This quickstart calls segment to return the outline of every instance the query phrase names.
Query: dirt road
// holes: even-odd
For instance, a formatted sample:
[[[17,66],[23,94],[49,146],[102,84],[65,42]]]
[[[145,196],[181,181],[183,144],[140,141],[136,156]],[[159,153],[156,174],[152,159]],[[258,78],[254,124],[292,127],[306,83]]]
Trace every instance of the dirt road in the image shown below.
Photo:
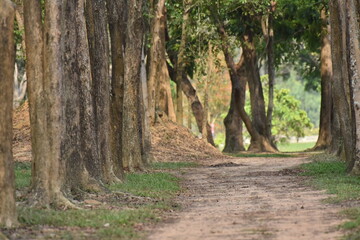
[[[206,167],[194,169],[185,174],[185,186],[189,189],[178,199],[185,208],[180,212],[175,214],[167,223],[159,225],[149,236],[149,240],[175,239],[180,240],[204,239],[208,240],[213,239],[221,240],[250,239],[258,240],[262,239],[295,240],[323,240],[338,239],[343,235],[336,228],[342,221],[338,213],[340,210],[338,206],[320,202],[329,196],[321,191],[315,191],[306,185],[303,177],[296,176],[286,169],[292,168],[306,161],[305,158],[250,158],[230,160],[239,165],[230,167]]]

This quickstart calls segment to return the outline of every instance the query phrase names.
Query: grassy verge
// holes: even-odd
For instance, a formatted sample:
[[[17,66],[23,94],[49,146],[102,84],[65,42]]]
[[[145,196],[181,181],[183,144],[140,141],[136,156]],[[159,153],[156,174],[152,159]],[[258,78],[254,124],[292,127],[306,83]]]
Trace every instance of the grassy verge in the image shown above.
[[[349,203],[353,202],[355,203],[360,201],[360,177],[350,175],[346,173],[346,163],[340,161],[333,156],[324,154],[314,156],[313,162],[301,165],[302,169],[306,171],[302,174],[304,175],[312,177],[312,184],[319,189],[326,189],[328,193],[335,195],[328,199],[329,202],[336,203],[340,203],[345,202]],[[343,211],[343,214],[351,220],[340,226],[341,228],[351,230],[351,233],[344,238],[347,239],[360,239],[360,207],[350,208]]]
[[[178,207],[172,200],[181,190],[180,185],[180,179],[165,171],[172,170],[179,170],[183,168],[196,167],[195,163],[155,163],[150,168],[149,173],[132,173],[126,174],[124,183],[108,186],[114,193],[119,192],[130,195],[130,200],[117,202],[115,197],[107,202],[102,202],[98,205],[94,207],[77,210],[69,210],[37,209],[26,207],[18,207],[19,220],[22,226],[11,231],[23,236],[30,233],[32,239],[54,237],[58,239],[139,239],[143,237],[141,231],[145,225],[159,220],[163,211],[174,209]],[[29,163],[15,163],[16,179],[16,189],[23,190],[30,185],[31,170]],[[142,201],[139,203],[134,203],[138,197]],[[48,229],[45,232],[44,227]],[[155,173],[152,169],[156,169]]]
[[[316,142],[307,142],[303,143],[290,143],[278,144],[278,147],[279,151],[284,152],[299,152],[304,151],[313,147],[314,147],[315,143]]]

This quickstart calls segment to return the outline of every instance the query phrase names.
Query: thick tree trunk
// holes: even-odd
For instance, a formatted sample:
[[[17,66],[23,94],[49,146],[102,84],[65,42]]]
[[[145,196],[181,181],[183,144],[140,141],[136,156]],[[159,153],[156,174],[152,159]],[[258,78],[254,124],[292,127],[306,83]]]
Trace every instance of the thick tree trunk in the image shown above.
[[[273,145],[267,135],[266,126],[265,106],[257,63],[254,45],[251,38],[245,36],[246,42],[244,48],[244,59],[247,70],[247,74],[250,91],[253,95],[252,104],[253,118],[257,117],[262,119],[253,119],[254,123],[252,121],[242,106],[238,105],[238,111],[251,137],[251,145],[248,149],[252,151],[269,152],[277,152],[277,149]],[[222,41],[222,49],[224,53],[227,66],[228,67],[231,81],[234,92],[234,97],[235,101],[240,102],[243,94],[245,91],[240,83],[239,76],[232,56],[229,51],[229,43],[227,35],[222,22],[218,19],[216,19],[217,23],[218,31]]]
[[[143,42],[143,17],[142,8],[143,0],[128,0],[127,3],[128,16],[126,29],[125,66],[124,91],[122,139],[123,152],[122,150],[122,156],[124,167],[130,170],[141,169],[143,168],[142,154],[142,130],[141,128],[142,118],[140,88],[141,80],[141,58]]]
[[[174,109],[169,80],[170,80],[168,70],[166,64],[166,60],[165,35],[166,11],[165,4],[165,0],[159,0],[156,5],[155,16],[153,20],[151,34],[152,35],[151,46],[149,57],[150,59],[149,63],[148,90],[149,110],[151,122],[154,123],[156,120],[156,112],[159,112],[160,114],[164,113],[168,116],[171,121],[176,121],[176,115]]]
[[[12,227],[17,224],[16,204],[15,195],[15,182],[12,151],[12,139],[13,135],[12,128],[13,89],[14,66],[15,62],[14,41],[13,31],[14,27],[14,19],[15,9],[11,1],[5,0],[0,2],[0,33],[0,83],[1,87],[0,100],[1,104],[0,111],[0,188],[0,226],[5,227]]]
[[[95,139],[99,156],[101,162],[104,182],[109,183],[119,181],[120,176],[116,176],[113,170],[113,162],[111,158],[111,144],[110,133],[111,129],[110,124],[110,87],[109,64],[109,43],[107,27],[106,9],[106,5],[105,1],[97,0],[88,0],[86,3],[86,13],[87,33],[89,45],[92,79],[92,100],[94,111],[94,121]]]
[[[87,190],[99,190],[97,180],[103,180],[102,162],[100,161],[99,154],[95,138],[96,134],[95,123],[95,116],[93,104],[93,82],[91,74],[91,67],[85,20],[84,9],[85,0],[77,1],[64,1],[63,26],[64,35],[62,37],[64,49],[63,53],[63,83],[61,95],[63,96],[63,127],[61,137],[62,142],[61,149],[61,156],[66,162],[67,171],[66,184],[69,190],[76,190],[80,188]]]
[[[177,95],[176,96],[177,107],[176,112],[177,122],[182,125],[183,125],[183,107],[182,86],[181,88],[182,81],[182,77],[185,71],[186,64],[185,59],[185,53],[187,41],[187,31],[189,16],[189,12],[190,8],[191,0],[183,0],[183,9],[182,30],[180,45],[177,59],[176,74],[176,91]]]
[[[45,96],[44,76],[43,63],[44,59],[43,48],[43,29],[41,17],[41,11],[40,0],[36,1],[24,1],[24,15],[25,27],[26,43],[29,47],[26,51],[27,58],[26,67],[28,82],[28,91],[30,115],[32,147],[32,190],[37,196],[39,202],[44,202],[40,204],[48,204],[50,200],[48,195],[49,189],[49,183],[43,179],[49,179],[49,163],[47,155],[48,147],[46,128],[47,124]]]
[[[245,104],[245,92],[247,80],[246,76],[246,68],[243,59],[243,55],[242,58],[237,66],[240,85],[240,91],[240,101],[235,101],[235,90],[236,89],[232,88],[231,97],[231,101],[229,111],[227,115],[224,120],[225,132],[225,146],[223,152],[233,153],[245,150],[243,139],[243,122],[241,118],[240,114],[238,110],[240,108],[244,108]]]
[[[316,143],[313,150],[321,150],[325,149],[329,147],[331,142],[331,136],[332,102],[331,84],[332,72],[331,46],[329,35],[329,27],[328,29],[326,10],[324,7],[321,11],[321,16],[323,28],[322,31],[321,59],[321,99],[320,120],[320,124],[319,135]]]
[[[349,75],[352,97],[351,102],[351,106],[353,113],[353,136],[354,142],[353,151],[353,158],[350,163],[350,167],[353,166],[351,170],[352,174],[360,175],[360,48],[359,50],[360,42],[360,0],[348,0],[346,5],[347,11],[347,21],[348,19],[347,28],[348,26],[347,35],[347,41],[348,45],[347,47],[349,70]]]
[[[111,124],[111,158],[113,165],[114,173],[119,177],[123,175],[122,150],[122,130],[124,87],[124,54],[123,52],[125,40],[126,8],[123,7],[125,4],[124,0],[107,0],[107,4],[109,23],[109,28],[111,48],[111,61],[112,65],[111,78],[111,97],[110,101],[111,105],[110,120]]]
[[[353,159],[353,142],[354,140],[352,131],[353,127],[352,125],[353,121],[350,105],[350,99],[349,95],[350,91],[349,87],[348,62],[346,55],[346,29],[347,29],[345,20],[347,17],[345,9],[345,6],[341,0],[331,0],[330,5],[331,38],[331,44],[333,72],[332,88],[334,109],[336,111],[336,115],[339,122],[341,136],[337,136],[335,132],[332,132],[332,139],[337,141],[340,139],[343,147],[339,147],[344,150],[345,160],[350,161]],[[348,169],[352,168],[351,163]]]
[[[194,115],[199,132],[202,132],[203,127],[204,109],[195,89],[192,85],[188,77],[184,73],[182,80],[182,89],[185,95],[186,95],[192,110],[193,114]],[[206,126],[207,132],[207,140],[211,145],[216,146],[215,145],[211,131],[211,127],[209,123],[208,122]],[[168,67],[171,79],[175,82],[176,77],[175,76],[175,71],[168,63]]]

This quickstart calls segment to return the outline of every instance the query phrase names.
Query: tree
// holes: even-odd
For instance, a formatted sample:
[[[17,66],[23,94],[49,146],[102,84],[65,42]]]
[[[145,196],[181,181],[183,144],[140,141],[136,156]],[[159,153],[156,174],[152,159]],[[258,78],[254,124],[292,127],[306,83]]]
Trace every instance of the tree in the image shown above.
[[[169,75],[166,63],[165,31],[166,25],[166,13],[165,0],[159,0],[154,7],[154,18],[152,19],[151,36],[151,47],[149,51],[149,58],[148,67],[149,71],[148,80],[148,93],[149,111],[151,122],[155,124],[157,113],[163,114],[164,113],[168,116],[171,121],[176,121],[176,115],[174,109],[170,86]]]
[[[0,114],[0,193],[0,226],[11,227],[17,224],[17,220],[15,196],[15,182],[12,151],[12,118],[13,96],[13,79],[14,73],[15,55],[13,47],[14,45],[14,38],[13,34],[15,10],[14,5],[9,0],[4,0],[0,2],[0,18],[1,22],[0,27],[1,34],[0,39],[0,78],[1,90],[0,99],[1,103]]]
[[[140,94],[141,72],[141,61],[144,32],[143,5],[143,0],[129,0],[127,3],[127,17],[126,36],[125,59],[124,92],[122,134],[122,157],[124,168],[129,168],[130,170],[139,169],[143,169],[145,162],[143,158],[142,145],[142,126],[141,128],[143,114],[141,102],[142,98]]]
[[[121,176],[123,171],[122,154],[122,130],[124,87],[124,71],[125,66],[123,50],[125,43],[126,7],[124,9],[125,1],[123,0],[119,0],[115,1],[111,0],[107,0],[107,10],[108,14],[109,28],[111,51],[111,61],[112,65],[111,78],[110,115],[110,120],[111,130],[110,134],[111,142],[111,158],[113,165],[114,172],[117,176]]]
[[[95,139],[100,161],[102,162],[103,171],[104,175],[103,178],[106,183],[117,181],[121,178],[121,174],[119,170],[113,171],[113,163],[110,146],[111,146],[110,132],[111,128],[110,123],[110,87],[109,64],[109,42],[107,30],[106,3],[105,1],[92,0],[86,2],[86,13],[87,33],[89,45],[92,83],[92,100],[94,111],[94,121]]]

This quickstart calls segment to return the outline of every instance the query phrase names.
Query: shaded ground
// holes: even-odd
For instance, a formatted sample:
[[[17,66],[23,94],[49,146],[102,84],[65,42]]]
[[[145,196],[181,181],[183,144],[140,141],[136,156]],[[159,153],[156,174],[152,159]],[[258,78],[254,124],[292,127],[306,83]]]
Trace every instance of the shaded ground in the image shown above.
[[[305,158],[249,158],[247,159],[232,159],[233,164],[194,169],[184,175],[187,190],[178,200],[185,206],[183,211],[172,216],[166,224],[159,225],[149,236],[149,240],[174,239],[178,240],[189,239],[266,239],[300,240],[305,239],[338,239],[344,234],[336,229],[342,221],[338,214],[340,210],[339,206],[321,202],[329,196],[321,191],[315,191],[306,185],[305,177],[294,176],[294,167],[306,161]]]

